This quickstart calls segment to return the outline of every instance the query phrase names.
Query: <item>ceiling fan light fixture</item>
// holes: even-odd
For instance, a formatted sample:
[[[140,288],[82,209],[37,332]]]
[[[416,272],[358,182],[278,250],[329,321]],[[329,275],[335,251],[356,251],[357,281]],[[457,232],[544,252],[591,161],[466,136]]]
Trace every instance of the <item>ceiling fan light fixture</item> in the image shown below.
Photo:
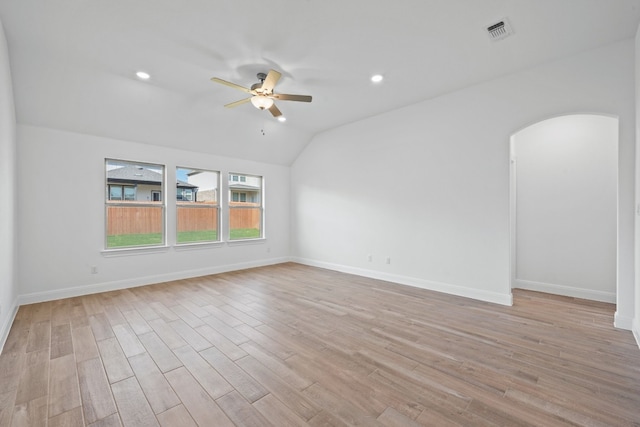
[[[257,108],[261,110],[269,109],[274,103],[273,99],[269,98],[265,96],[257,95],[256,95],[251,98],[251,103]]]

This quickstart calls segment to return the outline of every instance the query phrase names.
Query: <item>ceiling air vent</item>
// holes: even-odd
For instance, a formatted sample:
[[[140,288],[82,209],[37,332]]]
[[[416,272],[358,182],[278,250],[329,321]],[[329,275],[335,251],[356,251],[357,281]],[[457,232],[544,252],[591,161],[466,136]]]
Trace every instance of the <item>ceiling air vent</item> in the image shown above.
[[[494,41],[501,40],[513,34],[513,31],[507,19],[505,18],[498,22],[491,25],[486,28],[490,39]]]

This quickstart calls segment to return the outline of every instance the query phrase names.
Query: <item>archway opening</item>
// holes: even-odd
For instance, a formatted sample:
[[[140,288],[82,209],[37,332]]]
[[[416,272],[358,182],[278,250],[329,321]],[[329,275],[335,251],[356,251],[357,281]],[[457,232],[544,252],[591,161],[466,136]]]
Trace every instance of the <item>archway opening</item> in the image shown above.
[[[521,288],[562,295],[616,303],[618,154],[618,119],[614,117],[589,114],[577,114],[548,119],[529,126],[511,137],[511,288]]]

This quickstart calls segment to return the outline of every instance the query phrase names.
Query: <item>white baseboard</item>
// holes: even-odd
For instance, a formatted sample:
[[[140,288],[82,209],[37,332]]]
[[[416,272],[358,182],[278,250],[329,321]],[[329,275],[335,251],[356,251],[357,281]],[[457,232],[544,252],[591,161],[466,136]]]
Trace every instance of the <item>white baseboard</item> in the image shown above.
[[[12,326],[19,307],[18,304],[17,297],[13,302],[11,307],[9,307],[9,312],[10,314],[6,317],[5,322],[1,325],[0,330],[0,354],[1,354],[9,334],[11,327]]]
[[[606,292],[572,287],[561,285],[516,279],[513,287],[517,288],[560,295],[603,302],[616,303],[616,296],[615,292]]]
[[[510,306],[513,302],[511,293],[505,294],[487,291],[456,285],[393,274],[343,265],[324,262],[301,258],[293,257],[292,261],[302,264],[356,275],[395,283],[430,290],[460,296],[493,303]]]
[[[618,311],[616,311],[614,315],[614,327],[621,329],[628,330],[632,330],[633,324],[633,318],[622,316],[620,315]]]
[[[257,267],[278,264],[291,261],[289,257],[278,258],[219,266],[215,266],[201,269],[176,272],[167,274],[155,275],[89,285],[72,287],[48,291],[31,293],[18,296],[17,301],[17,306],[61,299],[117,290],[189,278],[240,270]]]
[[[636,318],[633,320],[632,331],[632,332],[635,338],[637,344],[640,349],[640,318]]]

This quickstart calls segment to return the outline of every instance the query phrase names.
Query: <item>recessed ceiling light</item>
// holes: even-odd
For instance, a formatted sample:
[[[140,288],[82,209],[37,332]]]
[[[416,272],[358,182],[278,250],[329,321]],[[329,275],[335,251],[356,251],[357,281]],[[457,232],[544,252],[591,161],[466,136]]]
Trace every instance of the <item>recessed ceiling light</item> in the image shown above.
[[[371,76],[371,81],[375,83],[379,83],[380,82],[384,79],[383,75],[379,74],[378,74]]]
[[[150,78],[150,74],[147,73],[143,71],[139,71],[135,73],[138,78],[145,80],[147,80]]]
[[[285,122],[287,120],[285,116],[280,116],[276,119],[281,122]]]

